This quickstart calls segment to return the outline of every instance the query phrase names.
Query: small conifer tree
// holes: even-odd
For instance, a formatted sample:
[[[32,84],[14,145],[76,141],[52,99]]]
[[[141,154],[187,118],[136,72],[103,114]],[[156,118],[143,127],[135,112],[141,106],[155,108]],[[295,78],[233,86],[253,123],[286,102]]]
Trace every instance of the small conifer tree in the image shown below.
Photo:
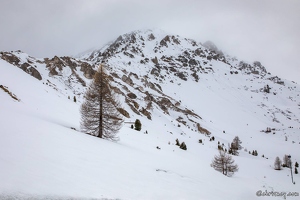
[[[281,164],[282,162],[279,157],[276,157],[274,164],[274,169],[277,170],[281,170]]]
[[[180,143],[178,139],[176,139],[176,145],[179,146],[180,146]]]
[[[74,101],[74,102],[78,101],[76,100],[76,96],[75,95],[73,99]]]
[[[142,126],[142,125],[139,119],[136,119],[135,124],[135,130],[140,131]]]
[[[299,167],[299,165],[297,161],[295,164],[295,168]]]
[[[181,149],[186,150],[187,150],[187,148],[185,142],[182,142],[180,146]]]
[[[296,167],[295,170],[295,174],[298,174],[298,171]]]

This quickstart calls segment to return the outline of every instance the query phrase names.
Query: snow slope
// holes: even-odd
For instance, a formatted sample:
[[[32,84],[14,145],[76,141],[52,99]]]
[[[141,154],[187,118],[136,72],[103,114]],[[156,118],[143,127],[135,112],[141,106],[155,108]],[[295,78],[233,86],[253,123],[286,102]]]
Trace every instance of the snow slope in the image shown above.
[[[181,103],[180,108],[187,108],[200,115],[201,119],[193,117],[215,137],[215,141],[209,141],[210,137],[196,131],[194,124],[187,121],[188,127],[181,124],[176,120],[180,115],[186,119],[190,117],[170,109],[168,115],[155,103],[151,111],[151,120],[130,110],[129,106],[124,103],[126,110],[130,112],[130,117],[125,122],[131,122],[138,118],[142,121],[142,132],[132,130],[129,123],[125,123],[118,135],[120,139],[118,142],[111,142],[87,135],[79,131],[80,117],[79,109],[83,95],[79,95],[76,103],[67,96],[83,93],[85,88],[80,83],[74,88],[68,88],[63,78],[71,74],[64,69],[60,78],[48,77],[48,72],[41,64],[37,66],[44,80],[40,81],[25,73],[20,69],[0,59],[0,84],[5,86],[21,100],[15,101],[4,91],[0,89],[0,198],[28,199],[32,198],[47,199],[167,199],[257,199],[256,191],[281,192],[300,192],[298,185],[300,180],[299,175],[294,175],[295,186],[291,181],[290,172],[287,168],[275,172],[273,165],[276,156],[282,157],[286,154],[291,154],[293,163],[300,160],[299,149],[300,145],[299,112],[299,86],[286,80],[285,85],[275,84],[267,79],[241,73],[230,75],[230,70],[235,70],[224,63],[211,61],[214,72],[199,74],[200,79],[197,83],[190,77],[185,81],[161,70],[162,75],[167,75],[165,80],[149,75],[152,68],[151,64],[145,65],[133,64],[133,60],[116,54],[114,58],[107,61],[113,66],[117,66],[110,73],[115,72],[122,78],[121,69],[136,73],[138,77],[131,86],[116,79],[115,85],[120,87],[126,85],[128,90],[139,95],[135,101],[144,107],[143,97],[144,93],[138,93],[135,88],[143,85],[141,77],[148,74],[148,82],[160,84],[164,94]],[[218,153],[217,146],[218,141],[226,147],[237,134],[241,138],[244,149],[234,159],[239,166],[239,171],[229,178],[211,168],[210,164],[214,156]],[[267,83],[277,95],[269,95],[257,91]],[[175,144],[176,138],[187,144],[187,151],[180,150]],[[268,134],[260,132],[270,126],[276,130]],[[151,92],[155,97],[161,94],[145,86],[144,90]],[[257,149],[259,156],[253,156],[247,152]],[[284,199],[284,196],[272,197],[262,197],[264,199]],[[152,42],[152,47],[145,44],[145,48],[152,51],[155,46]],[[173,51],[178,55],[182,52],[174,47]],[[298,197],[286,196],[287,199],[297,199]],[[183,49],[189,44],[181,43]],[[46,85],[47,79],[53,84]],[[199,139],[203,139],[203,144],[199,144]],[[280,123],[273,121],[275,117]],[[137,64],[140,59],[135,57]],[[161,40],[163,36],[155,38]],[[122,66],[122,61],[127,67]],[[131,61],[131,66],[127,65]]]

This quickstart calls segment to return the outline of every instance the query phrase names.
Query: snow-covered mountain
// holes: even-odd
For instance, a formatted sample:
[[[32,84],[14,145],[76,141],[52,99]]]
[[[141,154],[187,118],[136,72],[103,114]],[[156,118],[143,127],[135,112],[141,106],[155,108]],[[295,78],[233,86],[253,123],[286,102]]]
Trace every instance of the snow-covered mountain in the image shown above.
[[[155,199],[252,199],[256,197],[256,191],[291,192],[300,192],[296,185],[292,184],[289,169],[285,168],[279,172],[273,169],[275,158],[290,154],[293,162],[300,161],[299,149],[300,145],[300,86],[296,83],[271,75],[259,61],[248,63],[226,54],[211,42],[202,43],[193,40],[166,33],[160,30],[140,30],[119,36],[116,40],[101,48],[76,57],[35,58],[20,51],[0,53],[0,86],[1,109],[0,122],[1,142],[0,196],[7,197],[16,196],[20,198],[70,198]],[[123,106],[122,113],[126,122],[119,133],[120,141],[116,143],[106,141],[80,133],[80,118],[79,109],[84,93],[100,63],[105,63],[112,80],[113,88]],[[212,159],[218,152],[218,143],[225,149],[235,136],[239,136],[242,141],[243,150],[234,158],[240,169],[233,177],[229,178],[215,171],[210,165]],[[138,132],[131,129],[129,124],[139,118],[142,123],[142,131]],[[175,144],[176,139],[187,144],[187,151],[180,150]],[[248,154],[257,149],[258,157]],[[296,173],[293,178],[297,184],[300,179]]]

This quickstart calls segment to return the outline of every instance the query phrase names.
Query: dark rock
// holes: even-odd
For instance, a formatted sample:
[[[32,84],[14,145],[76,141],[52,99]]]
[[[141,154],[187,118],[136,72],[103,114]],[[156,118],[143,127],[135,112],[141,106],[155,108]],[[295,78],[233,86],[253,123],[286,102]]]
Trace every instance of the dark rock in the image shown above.
[[[155,39],[155,36],[151,33],[150,35],[149,33],[148,40],[151,41]]]
[[[127,118],[131,118],[130,117],[129,113],[124,109],[122,108],[117,108],[117,109],[119,112],[120,113]]]
[[[150,120],[153,119],[151,117],[151,113],[144,108],[140,109],[142,110],[138,110]]]
[[[131,78],[126,76],[127,75],[123,75],[122,77],[122,81],[126,83],[131,86],[133,85],[133,82]]]
[[[160,45],[163,46],[168,47],[167,43],[170,42],[170,37],[168,35],[160,41]]]
[[[31,68],[27,69],[29,74],[36,78],[36,79],[41,80],[42,80],[42,76],[40,74],[38,70],[33,67],[29,67]]]
[[[10,63],[11,64],[19,66],[20,61],[18,57],[13,54],[7,52],[3,52],[1,58],[6,61]]]
[[[128,93],[127,96],[132,99],[136,99],[138,97],[133,93]]]

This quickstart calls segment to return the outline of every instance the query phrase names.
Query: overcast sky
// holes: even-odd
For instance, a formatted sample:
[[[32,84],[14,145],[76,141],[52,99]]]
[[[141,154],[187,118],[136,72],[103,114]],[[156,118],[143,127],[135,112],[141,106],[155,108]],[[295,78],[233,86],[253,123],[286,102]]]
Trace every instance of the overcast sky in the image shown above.
[[[119,35],[139,29],[152,28],[159,28],[171,33],[193,39],[199,42],[212,41],[222,50],[231,55],[249,62],[258,60],[273,74],[300,83],[300,0],[173,0],[51,0],[0,0],[0,51],[21,50],[35,57],[51,57],[55,55],[75,55],[91,48],[99,47],[112,40],[116,39]]]

